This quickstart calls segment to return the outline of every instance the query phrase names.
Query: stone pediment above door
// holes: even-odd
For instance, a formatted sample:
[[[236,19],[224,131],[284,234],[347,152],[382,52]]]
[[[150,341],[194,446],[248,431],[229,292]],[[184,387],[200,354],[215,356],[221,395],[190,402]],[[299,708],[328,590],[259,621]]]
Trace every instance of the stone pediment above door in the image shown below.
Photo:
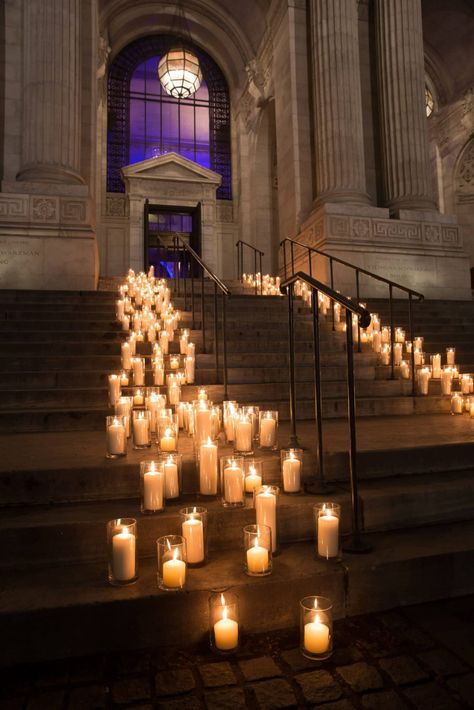
[[[168,182],[176,181],[179,182],[189,182],[213,185],[217,189],[221,182],[221,176],[213,171],[201,166],[194,162],[174,152],[171,152],[164,155],[146,160],[123,167],[122,170],[123,179],[126,184],[135,179],[142,180],[162,180]]]

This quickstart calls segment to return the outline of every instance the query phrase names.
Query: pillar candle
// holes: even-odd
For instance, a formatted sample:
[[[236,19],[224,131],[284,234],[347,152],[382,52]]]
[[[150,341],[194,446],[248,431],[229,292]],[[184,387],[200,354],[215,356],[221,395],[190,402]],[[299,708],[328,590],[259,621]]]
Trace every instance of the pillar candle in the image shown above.
[[[164,383],[164,368],[160,365],[156,365],[153,370],[154,384],[158,386],[162,386]]]
[[[121,394],[121,389],[120,378],[117,374],[112,374],[108,376],[109,397],[110,405],[114,405],[116,401],[120,398]]]
[[[254,538],[253,546],[248,549],[246,554],[248,571],[258,575],[268,570],[269,558],[269,554],[267,549],[259,545],[259,537]]]
[[[124,453],[126,444],[126,431],[124,425],[119,420],[114,418],[112,423],[107,430],[107,452],[112,455],[119,455]]]
[[[223,610],[223,614],[222,619],[218,620],[214,625],[214,638],[216,647],[221,650],[231,650],[238,645],[238,623],[231,619],[227,618],[227,607],[225,606]]]
[[[402,359],[403,349],[403,344],[400,342],[396,342],[393,347],[394,351],[394,365],[399,365]]]
[[[118,581],[126,581],[134,578],[136,565],[135,560],[136,540],[135,535],[131,534],[127,528],[123,528],[121,533],[116,534],[112,538],[112,569],[113,577]]]
[[[144,473],[143,480],[143,487],[144,491],[143,498],[143,503],[145,510],[159,510],[163,508],[163,476],[162,472],[154,469],[154,462],[152,462],[152,470]]]
[[[304,627],[304,648],[310,653],[319,655],[325,653],[329,647],[329,629],[327,625],[321,622],[318,614],[316,614],[313,622],[306,623]]]
[[[137,407],[142,406],[144,402],[143,390],[137,389],[133,396],[133,405]]]
[[[195,361],[194,357],[187,356],[185,360],[185,366],[186,382],[193,385],[195,377]]]
[[[186,563],[182,560],[176,558],[177,550],[174,550],[174,558],[163,563],[163,585],[169,588],[180,588],[184,586],[186,574]]]
[[[456,393],[452,396],[451,401],[451,412],[454,414],[462,414],[463,412],[463,398],[460,394]]]
[[[122,368],[125,370],[131,370],[131,348],[130,343],[126,341],[121,344],[121,352]]]
[[[180,492],[179,487],[178,466],[170,455],[164,464],[165,486],[165,495],[166,499],[173,499],[179,497]]]
[[[421,350],[419,348],[415,348],[414,353],[414,362],[415,366],[419,366],[423,364],[423,354]]]
[[[402,360],[400,364],[400,372],[402,379],[409,379],[410,375],[410,370],[408,362],[404,360]]]
[[[140,417],[133,419],[133,432],[134,444],[138,446],[147,446],[149,443],[149,423],[148,419],[144,416]]]
[[[129,384],[129,378],[126,372],[124,371],[122,371],[120,375],[120,383],[121,387],[127,387]]]
[[[202,443],[200,447],[200,493],[203,495],[217,495],[217,446],[209,438],[206,443]]]
[[[232,461],[231,465],[225,467],[223,472],[224,484],[224,500],[228,503],[240,503],[244,501],[243,478],[243,474],[242,470],[235,461]]]
[[[128,331],[130,327],[130,318],[126,315],[124,315],[121,321],[122,325],[122,330],[124,331]]]
[[[460,387],[461,385],[461,393],[464,394],[470,394],[472,390],[472,377],[468,374],[463,374],[461,378]]]
[[[169,339],[168,333],[165,331],[161,331],[160,334],[159,339],[159,343],[162,350],[163,354],[167,355],[168,353]]]
[[[301,487],[301,462],[291,451],[289,457],[283,460],[282,470],[283,484],[283,490],[287,493],[294,493],[299,491]]]
[[[439,353],[432,356],[432,377],[438,380],[441,376],[441,353],[440,355]]]
[[[317,532],[318,544],[318,554],[326,559],[338,556],[339,548],[339,519],[336,515],[332,515],[329,509],[324,514],[318,517],[318,528]]]
[[[428,395],[429,389],[429,381],[431,374],[429,368],[423,368],[418,371],[418,382],[419,390],[420,394],[424,395]]]
[[[144,369],[144,362],[142,358],[133,358],[132,362],[133,372],[133,379],[134,385],[139,386],[144,386],[144,375],[145,377]]]
[[[247,452],[252,450],[252,425],[250,421],[245,418],[239,418],[236,420],[235,431],[235,447],[237,451]]]
[[[128,439],[131,435],[131,405],[129,397],[122,397],[115,403],[115,414],[118,415],[124,416],[125,428],[125,434]]]
[[[446,352],[447,352],[447,365],[451,367],[455,365],[455,349],[453,348],[448,348]]]
[[[277,525],[276,506],[277,504],[276,495],[269,490],[265,490],[255,495],[256,521],[257,525],[266,525],[271,528],[272,538],[272,552],[275,552],[277,548]]]
[[[382,343],[381,339],[381,335],[380,331],[375,331],[373,332],[372,341],[372,347],[374,352],[379,353],[381,350]]]
[[[166,428],[163,435],[160,439],[160,447],[161,451],[170,452],[175,451],[176,447],[176,440],[174,435],[172,429]]]
[[[180,398],[180,386],[176,383],[171,383],[168,388],[168,397],[170,405],[175,405],[179,404]]]
[[[262,417],[260,421],[260,446],[268,448],[275,446],[276,424],[276,420],[271,417]]]
[[[117,320],[121,320],[123,318],[124,314],[124,305],[125,305],[123,300],[117,300],[116,303],[116,314]]]
[[[192,517],[182,523],[182,534],[186,541],[187,559],[188,563],[193,564],[200,564],[204,559],[204,530],[202,520]]]
[[[188,335],[187,333],[183,333],[180,338],[180,354],[187,354],[188,340]]]
[[[203,404],[196,410],[195,425],[195,433],[196,441],[199,443],[208,439],[211,435],[211,411]]]
[[[254,466],[250,466],[248,474],[245,479],[245,491],[248,493],[253,493],[254,490],[262,485],[262,476],[258,475]]]

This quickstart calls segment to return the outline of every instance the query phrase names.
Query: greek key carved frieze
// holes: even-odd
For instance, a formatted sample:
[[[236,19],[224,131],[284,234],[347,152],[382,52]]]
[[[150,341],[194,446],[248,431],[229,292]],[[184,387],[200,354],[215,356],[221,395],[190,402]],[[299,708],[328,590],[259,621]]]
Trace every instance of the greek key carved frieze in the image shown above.
[[[350,221],[349,217],[343,216],[338,216],[336,217],[330,217],[329,222],[329,228],[331,235],[339,237],[350,237]]]
[[[441,230],[440,225],[427,224],[429,225],[423,225],[423,241],[427,243],[434,244],[441,242]]]
[[[421,234],[420,225],[406,222],[398,222],[394,220],[374,220],[373,227],[374,233],[374,237],[396,239],[411,241],[417,241],[421,242]]]
[[[61,200],[60,205],[60,211],[61,221],[74,224],[85,223],[87,213],[86,202],[83,200],[69,200]]]
[[[442,243],[454,246],[461,246],[461,237],[459,228],[456,226],[445,226],[442,230]]]
[[[16,220],[20,218],[28,218],[28,197],[22,197],[0,196],[0,217],[5,218],[12,218]]]

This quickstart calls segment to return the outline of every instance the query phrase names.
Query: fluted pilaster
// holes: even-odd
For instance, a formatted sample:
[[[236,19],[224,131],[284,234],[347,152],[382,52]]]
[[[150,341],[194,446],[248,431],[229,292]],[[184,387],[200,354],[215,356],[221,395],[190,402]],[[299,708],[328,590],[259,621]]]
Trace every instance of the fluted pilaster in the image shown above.
[[[312,0],[314,43],[315,129],[316,176],[317,203],[336,202],[369,203],[366,189],[359,58],[357,0]]]
[[[378,83],[384,179],[385,204],[393,211],[401,209],[435,209],[430,175],[426,115],[424,101],[424,61],[421,6],[420,0],[375,0],[377,45]]]
[[[80,175],[81,65],[80,44],[80,0],[28,0],[24,5],[24,98],[22,152],[22,167],[18,175],[19,180],[61,183],[82,183]]]

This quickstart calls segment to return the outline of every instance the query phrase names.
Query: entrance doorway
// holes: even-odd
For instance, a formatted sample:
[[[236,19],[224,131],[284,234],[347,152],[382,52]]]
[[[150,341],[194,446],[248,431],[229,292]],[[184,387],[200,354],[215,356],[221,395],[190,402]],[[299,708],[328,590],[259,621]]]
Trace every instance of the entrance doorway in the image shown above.
[[[179,263],[180,277],[194,276],[193,267],[188,264],[188,259],[182,259],[182,252],[175,253],[173,246],[173,239],[178,236],[201,256],[201,207],[199,203],[196,207],[165,206],[152,204],[146,199],[144,207],[144,267],[146,272],[152,264],[158,278],[174,278],[176,269]]]

